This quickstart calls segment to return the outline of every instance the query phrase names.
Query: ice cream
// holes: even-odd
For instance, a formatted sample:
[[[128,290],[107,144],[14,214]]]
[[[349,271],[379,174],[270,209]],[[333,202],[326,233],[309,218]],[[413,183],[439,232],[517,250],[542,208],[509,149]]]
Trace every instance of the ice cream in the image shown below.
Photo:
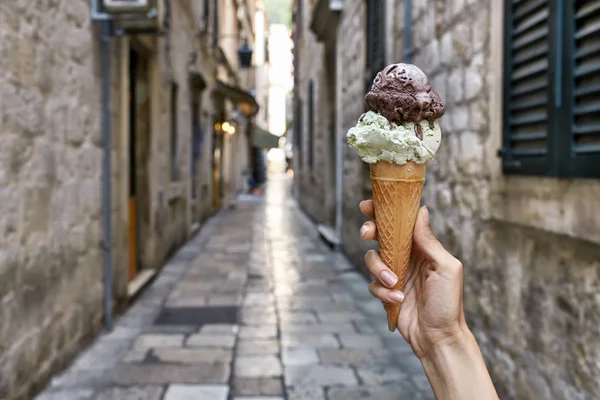
[[[409,64],[392,64],[377,74],[370,91],[365,98],[369,111],[361,116],[356,126],[347,131],[348,144],[356,150],[363,161],[370,164],[372,185],[379,244],[379,253],[382,260],[399,278],[394,290],[403,290],[412,248],[412,235],[420,203],[427,161],[431,159],[439,148],[441,140],[441,131],[437,120],[444,114],[444,106],[438,94],[432,90],[428,77],[416,66]],[[388,327],[392,332],[396,328],[401,305],[392,303],[384,303],[388,318]]]
[[[408,162],[423,163],[431,159],[439,147],[441,140],[441,132],[437,119],[444,114],[444,107],[438,94],[432,90],[428,77],[417,67],[410,64],[392,64],[377,74],[370,91],[365,98],[369,111],[361,116],[356,126],[350,129],[347,135],[348,144],[357,151],[362,160],[370,164],[382,161],[398,164],[404,164]]]

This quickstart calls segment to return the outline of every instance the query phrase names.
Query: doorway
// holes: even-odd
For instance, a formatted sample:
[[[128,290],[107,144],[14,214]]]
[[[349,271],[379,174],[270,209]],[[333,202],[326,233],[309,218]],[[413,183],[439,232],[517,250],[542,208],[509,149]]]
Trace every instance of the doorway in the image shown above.
[[[130,48],[129,57],[129,174],[128,221],[129,228],[128,237],[128,277],[130,282],[135,279],[144,265],[143,252],[144,245],[149,233],[150,223],[149,219],[150,213],[148,163],[149,159],[150,139],[149,61],[143,54],[134,48]]]

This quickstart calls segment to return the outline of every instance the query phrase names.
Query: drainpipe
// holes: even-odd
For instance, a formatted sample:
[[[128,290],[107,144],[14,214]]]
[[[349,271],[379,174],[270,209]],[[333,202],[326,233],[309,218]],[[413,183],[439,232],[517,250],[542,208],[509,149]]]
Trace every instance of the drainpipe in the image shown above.
[[[110,331],[113,327],[113,283],[112,250],[111,201],[111,126],[110,103],[111,32],[111,21],[104,21],[100,23],[102,27],[101,34],[101,47],[102,69],[101,94],[102,132],[104,152],[103,165],[103,188],[102,192],[103,202],[103,228],[104,272],[105,328]]]
[[[343,111],[342,106],[342,61],[341,46],[338,45],[339,31],[339,24],[336,24],[335,41],[335,105],[336,117],[335,121],[336,149],[336,234],[338,241],[335,248],[336,251],[340,251],[341,246],[343,223],[342,203],[343,199],[343,147],[345,143],[341,120]]]
[[[404,63],[411,63],[413,50],[412,47],[412,31],[411,27],[412,21],[412,0],[404,0],[404,31],[403,38],[404,36],[403,45],[404,49],[403,60]]]

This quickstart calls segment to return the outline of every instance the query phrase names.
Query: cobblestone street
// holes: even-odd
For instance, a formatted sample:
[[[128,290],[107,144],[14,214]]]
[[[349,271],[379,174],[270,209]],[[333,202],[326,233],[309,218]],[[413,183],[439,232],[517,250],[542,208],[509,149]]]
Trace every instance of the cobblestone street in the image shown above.
[[[272,177],[264,197],[240,197],[234,208],[222,212],[208,222],[199,233],[173,257],[153,283],[117,323],[113,332],[101,335],[63,374],[55,378],[38,400],[127,400],[204,400],[276,400],[431,399],[432,394],[420,364],[399,334],[387,332],[385,314],[380,303],[369,296],[366,279],[322,242],[313,226],[289,197],[287,177]]]

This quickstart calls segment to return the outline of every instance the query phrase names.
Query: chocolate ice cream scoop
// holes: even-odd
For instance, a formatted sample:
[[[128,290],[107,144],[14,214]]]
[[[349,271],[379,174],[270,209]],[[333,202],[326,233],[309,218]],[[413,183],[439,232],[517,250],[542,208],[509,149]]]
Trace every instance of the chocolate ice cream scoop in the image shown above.
[[[376,75],[370,92],[365,96],[365,101],[369,109],[382,115],[388,120],[398,125],[404,122],[410,122],[417,123],[424,120],[429,121],[430,126],[433,126],[433,121],[441,117],[444,113],[444,106],[438,94],[432,90],[429,79],[421,69],[411,64],[398,63],[390,65]]]

